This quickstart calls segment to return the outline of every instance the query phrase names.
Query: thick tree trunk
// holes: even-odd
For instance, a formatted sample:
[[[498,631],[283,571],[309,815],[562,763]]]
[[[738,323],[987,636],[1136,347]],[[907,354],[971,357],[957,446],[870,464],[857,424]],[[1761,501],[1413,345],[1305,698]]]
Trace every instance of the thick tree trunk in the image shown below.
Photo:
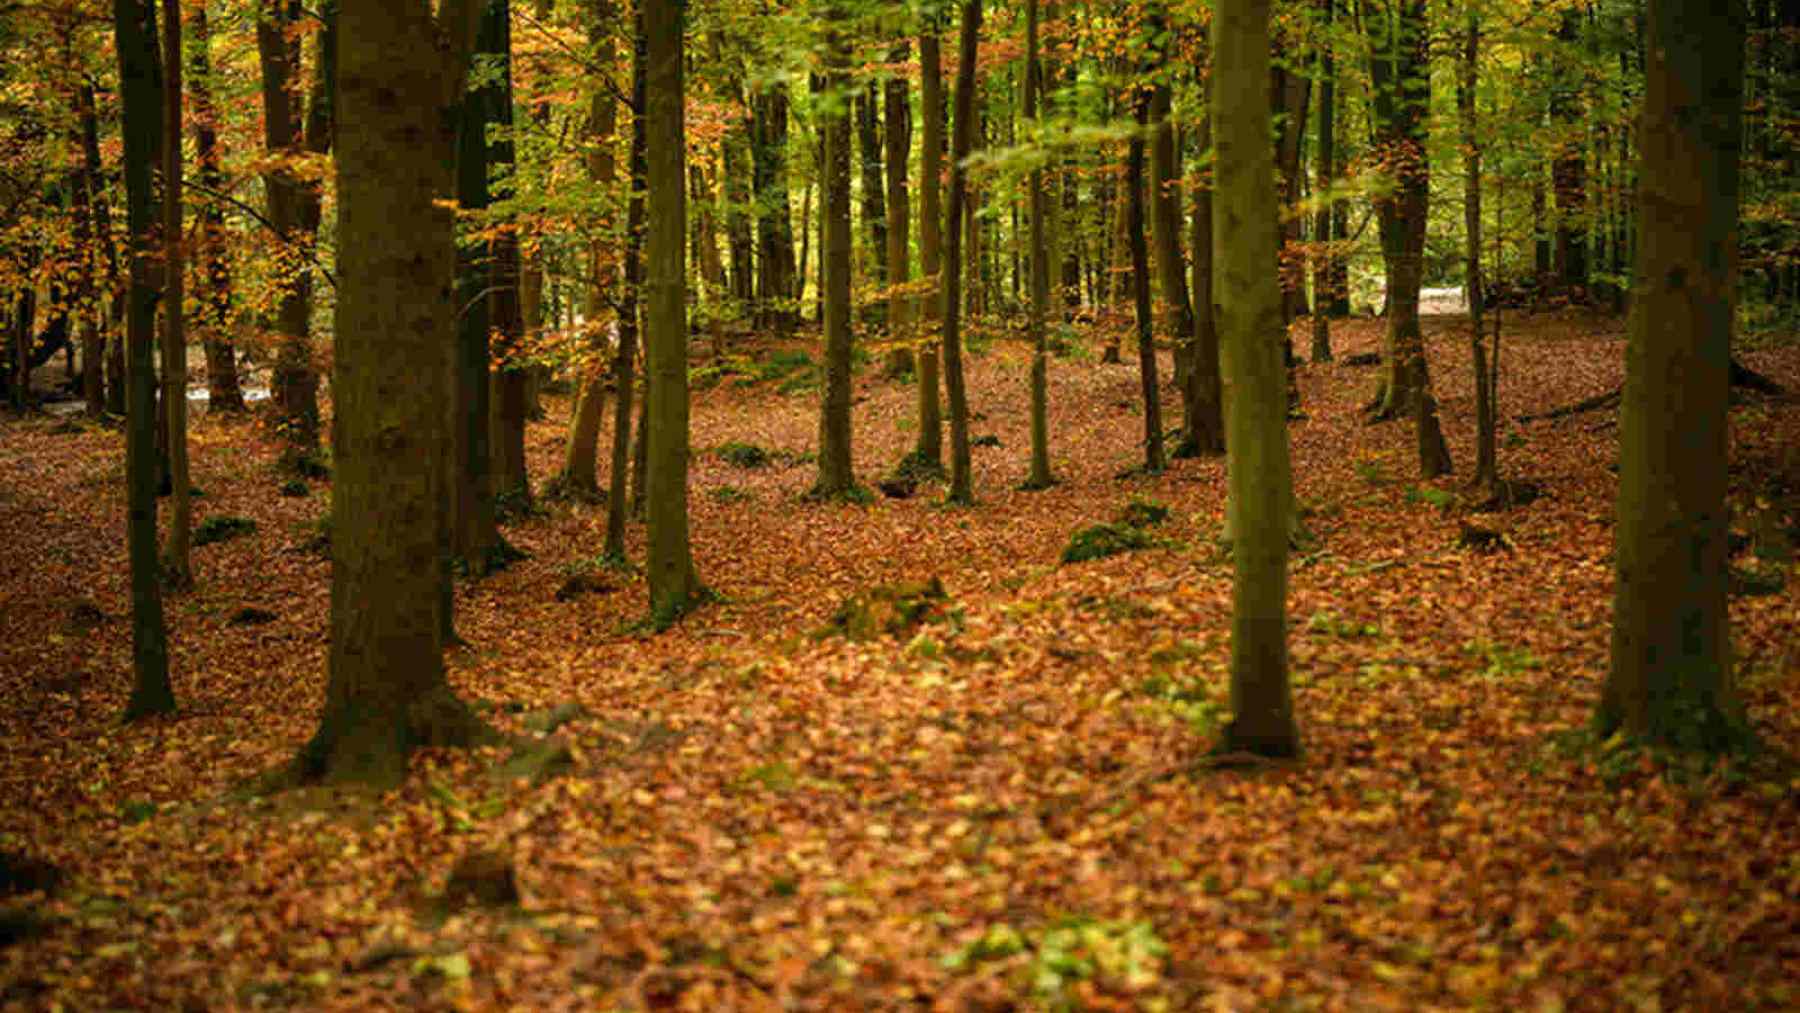
[[[964,213],[969,203],[966,160],[972,148],[976,62],[982,17],[981,0],[964,0],[954,102],[954,115],[946,221],[949,227],[944,249],[942,318],[945,383],[948,392],[951,438],[950,503],[973,504],[968,403],[963,369],[960,321],[963,272],[961,240],[972,219]]]
[[[828,8],[828,88],[839,95],[841,110],[826,113],[822,125],[824,150],[822,215],[823,237],[821,246],[824,310],[825,382],[821,398],[819,472],[809,495],[823,499],[848,494],[855,486],[851,446],[851,327],[850,102],[844,93],[848,87],[848,44],[841,34],[845,12],[835,4]]]
[[[1299,748],[1287,673],[1286,624],[1286,576],[1292,485],[1286,425],[1282,295],[1278,278],[1270,272],[1276,235],[1268,226],[1275,213],[1274,168],[1269,140],[1269,0],[1219,0],[1214,32],[1213,120],[1216,132],[1216,184],[1221,209],[1212,238],[1225,367],[1232,395],[1229,399],[1228,472],[1234,568],[1231,695],[1232,717],[1219,748],[1277,757],[1295,756]]]
[[[114,0],[115,47],[122,86],[122,113],[130,259],[130,283],[125,338],[130,360],[127,433],[128,535],[132,598],[133,690],[124,716],[128,721],[174,711],[176,706],[168,667],[168,653],[157,552],[154,369],[151,351],[158,293],[152,280],[153,262],[157,258],[151,177],[154,144],[161,128],[159,60],[157,56],[154,12],[148,0]]]
[[[1030,228],[1029,269],[1030,291],[1029,327],[1033,351],[1030,381],[1030,415],[1031,453],[1029,469],[1024,485],[1028,489],[1043,489],[1055,484],[1049,457],[1048,395],[1047,384],[1048,361],[1047,320],[1050,297],[1050,251],[1046,218],[1049,212],[1045,175],[1041,167],[1034,167],[1028,176]],[[1026,0],[1027,48],[1026,80],[1024,87],[1024,117],[1039,128],[1044,73],[1039,54],[1039,0]]]
[[[163,236],[164,300],[162,359],[161,366],[166,420],[171,501],[169,522],[162,560],[165,579],[175,588],[192,585],[191,556],[192,513],[187,431],[187,345],[184,302],[185,258],[183,246],[182,81],[181,18],[179,0],[163,0],[163,64],[166,75],[163,86]]]
[[[222,203],[210,195],[200,215],[200,248],[204,286],[200,321],[207,364],[208,413],[242,413],[246,408],[236,361],[236,350],[231,338],[231,280]],[[218,114],[213,100],[210,61],[210,29],[206,9],[208,0],[198,0],[193,7],[194,42],[191,47],[189,89],[192,99],[196,154],[200,183],[213,196],[225,189],[217,132]]]
[[[923,298],[921,305],[925,335],[919,350],[918,393],[918,435],[913,457],[922,465],[939,472],[943,470],[942,439],[943,423],[939,393],[940,335],[932,333],[942,328],[944,299],[941,289],[946,280],[942,269],[945,221],[940,196],[943,169],[945,125],[940,43],[933,24],[920,37],[922,135],[920,182],[920,256],[922,277],[935,281],[940,290]]]
[[[1616,531],[1617,577],[1610,671],[1596,718],[1601,735],[1619,732],[1650,744],[1713,752],[1744,746],[1750,739],[1733,687],[1727,607],[1729,342],[1732,331],[1738,252],[1738,208],[1745,22],[1741,7],[1690,0],[1650,0],[1648,59],[1641,136],[1638,262],[1620,429],[1621,459]]]
[[[1146,215],[1144,196],[1145,172],[1145,144],[1143,139],[1152,100],[1148,91],[1141,91],[1134,102],[1136,121],[1139,127],[1129,142],[1127,179],[1127,236],[1130,247],[1132,282],[1142,394],[1144,401],[1144,433],[1145,471],[1159,474],[1166,466],[1159,396],[1158,365],[1154,337],[1148,258],[1144,231]]]
[[[468,745],[494,737],[446,685],[442,655],[442,517],[447,505],[447,425],[452,401],[455,251],[453,217],[443,204],[454,192],[455,115],[474,18],[462,18],[458,0],[445,3],[440,25],[423,8],[377,0],[343,0],[340,143],[337,158],[340,287],[336,319],[332,587],[330,670],[321,725],[296,762],[301,779],[393,785],[405,776],[407,756],[414,747]]]
[[[649,524],[647,566],[651,616],[658,625],[668,624],[697,605],[703,593],[691,556],[687,509],[689,422],[685,300],[686,192],[682,5],[672,0],[654,0],[643,7],[644,34],[647,42],[645,124],[648,191],[647,206],[645,329],[647,353],[647,455],[646,494]]]

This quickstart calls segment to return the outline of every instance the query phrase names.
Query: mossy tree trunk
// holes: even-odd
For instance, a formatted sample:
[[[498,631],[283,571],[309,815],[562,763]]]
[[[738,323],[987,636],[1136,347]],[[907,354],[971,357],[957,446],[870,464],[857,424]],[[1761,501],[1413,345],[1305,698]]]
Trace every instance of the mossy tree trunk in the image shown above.
[[[1029,274],[1030,303],[1029,324],[1033,351],[1030,380],[1030,411],[1031,457],[1025,488],[1043,489],[1055,484],[1049,457],[1047,320],[1050,298],[1050,248],[1047,224],[1050,203],[1046,191],[1045,173],[1041,167],[1033,167],[1028,178],[1030,223]],[[1027,63],[1024,90],[1024,116],[1039,130],[1044,74],[1039,52],[1039,0],[1026,0]]]
[[[1151,98],[1149,91],[1143,90],[1134,98],[1135,116],[1139,129],[1132,134],[1128,149],[1127,194],[1127,235],[1131,258],[1131,282],[1135,314],[1143,405],[1145,470],[1152,473],[1162,472],[1166,466],[1159,394],[1158,367],[1154,338],[1148,257],[1144,231],[1146,215],[1144,191],[1146,161],[1144,135],[1148,123]]]
[[[1222,749],[1271,756],[1293,756],[1299,747],[1288,680],[1285,611],[1292,482],[1286,425],[1283,300],[1279,277],[1269,269],[1276,255],[1274,230],[1267,226],[1276,213],[1273,154],[1269,138],[1269,0],[1219,0],[1215,22],[1212,110],[1216,144],[1215,179],[1221,207],[1212,237],[1228,397],[1228,472],[1234,567],[1231,697],[1233,717],[1224,734]]]
[[[1737,275],[1745,20],[1741,7],[1694,0],[1651,0],[1648,10],[1648,52],[1638,201],[1638,251],[1620,426],[1621,464],[1615,535],[1617,576],[1610,670],[1596,720],[1603,736],[1619,731],[1644,742],[1714,752],[1744,745],[1748,737],[1732,684],[1727,602],[1729,353]]]
[[[848,72],[848,42],[844,35],[847,14],[836,0],[827,0],[823,16],[827,23],[827,94],[824,101],[822,130],[824,145],[822,220],[822,260],[825,381],[820,404],[818,474],[809,495],[833,498],[850,492],[854,486],[851,443],[852,362],[851,357],[851,191],[850,169],[851,99]]]
[[[945,379],[949,403],[952,456],[948,501],[965,505],[973,502],[968,404],[963,366],[960,329],[963,270],[962,238],[965,231],[972,232],[973,217],[965,213],[969,203],[966,161],[973,144],[976,62],[982,17],[981,0],[964,0],[955,93],[947,215],[948,230],[944,252],[942,299],[942,333]]]
[[[941,60],[941,46],[934,17],[930,15],[919,39],[921,82],[920,254],[922,276],[944,285],[942,266],[945,221],[940,193],[943,168],[945,126]],[[943,425],[940,395],[940,355],[943,300],[941,290],[922,299],[923,337],[918,354],[918,432],[914,455],[920,463],[940,471],[943,467],[942,443]]]
[[[337,162],[340,289],[336,312],[332,591],[330,669],[321,726],[295,762],[300,779],[392,785],[404,777],[408,755],[415,747],[468,745],[492,739],[492,734],[447,686],[442,656],[442,516],[446,509],[449,455],[438,450],[447,443],[453,379],[456,247],[452,214],[443,206],[455,192],[454,161],[457,115],[476,17],[469,0],[448,0],[435,20],[426,5],[376,0],[343,0],[339,85],[341,106]]]
[[[160,129],[161,74],[156,51],[154,10],[148,0],[114,0],[115,47],[122,86],[123,157],[130,253],[125,341],[129,358],[127,432],[128,538],[133,616],[133,689],[125,714],[126,721],[174,711],[176,707],[170,678],[158,559],[157,534],[154,365],[151,352],[158,294],[153,278],[153,263],[160,255],[156,247],[151,176],[154,143]]]
[[[649,525],[647,564],[651,615],[660,624],[670,622],[695,606],[703,593],[690,552],[687,504],[689,421],[685,290],[686,194],[682,3],[678,0],[647,0],[643,15],[646,50],[645,154],[648,186],[646,251],[645,322],[647,357],[646,501]]]

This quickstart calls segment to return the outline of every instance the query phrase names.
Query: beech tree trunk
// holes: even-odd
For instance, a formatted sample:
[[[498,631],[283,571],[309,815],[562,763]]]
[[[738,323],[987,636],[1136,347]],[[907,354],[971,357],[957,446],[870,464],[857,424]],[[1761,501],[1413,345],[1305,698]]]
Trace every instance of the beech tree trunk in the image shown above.
[[[332,487],[333,545],[330,670],[321,725],[295,761],[299,779],[392,786],[405,776],[407,756],[415,747],[468,745],[494,740],[493,734],[448,687],[444,673],[440,585],[449,457],[444,451],[452,401],[455,252],[454,219],[444,205],[454,192],[455,123],[476,16],[465,0],[448,0],[436,20],[425,6],[378,0],[343,0],[342,13],[337,231],[340,271],[333,378],[335,478]]]
[[[1695,0],[1650,0],[1638,201],[1638,257],[1620,424],[1621,462],[1615,534],[1617,577],[1610,668],[1596,724],[1603,737],[1618,731],[1648,744],[1713,752],[1744,747],[1750,740],[1733,685],[1727,608],[1729,351],[1737,276],[1745,21],[1742,7]]]
[[[939,472],[943,470],[942,439],[943,424],[939,392],[940,352],[944,302],[942,288],[947,279],[942,269],[945,219],[940,194],[943,169],[945,124],[940,42],[935,24],[929,23],[920,37],[922,136],[920,182],[920,255],[922,276],[935,282],[939,290],[921,300],[924,334],[918,354],[918,433],[914,456],[918,463]]]
[[[237,364],[236,348],[231,338],[231,280],[222,203],[214,196],[223,191],[224,183],[217,132],[218,118],[213,98],[210,59],[211,32],[207,14],[207,0],[197,0],[192,13],[194,40],[191,46],[189,91],[192,101],[196,155],[200,185],[208,192],[200,214],[199,247],[204,285],[200,323],[207,364],[208,413],[240,413],[246,410]]]
[[[910,157],[912,129],[907,79],[896,74],[884,84],[884,124],[886,203],[886,280],[896,290],[910,279],[909,217],[910,209],[907,185],[907,164]],[[896,342],[888,364],[890,376],[916,372],[916,358],[909,343],[913,340],[913,299],[895,292],[888,299],[887,322],[890,341]],[[903,39],[888,55],[893,63],[904,62],[908,45]]]
[[[1312,336],[1310,358],[1315,363],[1333,360],[1329,320],[1334,314],[1333,272],[1334,252],[1332,248],[1335,201],[1322,199],[1314,218],[1314,244],[1317,251],[1312,261]],[[1322,0],[1323,21],[1328,31],[1319,44],[1319,92],[1317,130],[1316,192],[1324,199],[1333,184],[1335,169],[1336,72],[1329,29],[1333,21],[1336,0]]]
[[[166,74],[163,84],[163,243],[164,299],[162,358],[161,364],[171,496],[171,509],[162,560],[164,576],[172,587],[183,588],[192,585],[191,556],[192,513],[187,431],[187,345],[184,301],[182,90],[181,18],[179,0],[163,0],[163,64]]]
[[[461,559],[470,575],[484,575],[503,564],[504,556],[495,505],[491,368],[494,301],[489,294],[496,277],[491,269],[492,249],[466,242],[457,248],[456,301],[457,366],[454,393],[451,493],[453,544],[449,555]],[[494,82],[490,80],[460,97],[456,143],[456,195],[459,208],[474,213],[485,212],[490,202],[489,186],[491,149],[486,136],[498,101]],[[475,41],[476,51],[491,57],[495,43],[491,18],[483,13]],[[484,9],[489,0],[471,0]]]
[[[1276,213],[1269,122],[1269,0],[1219,0],[1215,22],[1212,109],[1216,146],[1215,177],[1220,206],[1213,237],[1220,324],[1229,395],[1228,472],[1234,567],[1231,696],[1232,719],[1225,729],[1220,749],[1280,757],[1293,756],[1300,750],[1288,681],[1285,613],[1292,484],[1286,422],[1283,307],[1280,280],[1268,269],[1275,256],[1275,232],[1267,226]]]
[[[703,592],[691,556],[687,510],[689,418],[685,292],[686,192],[682,6],[679,0],[649,0],[643,8],[646,61],[645,146],[648,189],[646,250],[645,323],[647,354],[647,472],[645,479],[649,529],[647,565],[651,614],[657,625],[666,625],[696,606]]]
[[[973,503],[968,407],[962,359],[960,321],[963,273],[962,239],[965,229],[973,236],[973,217],[965,213],[969,203],[966,160],[972,148],[976,62],[982,17],[981,0],[964,0],[955,91],[947,216],[948,231],[945,244],[942,322],[945,378],[949,402],[952,457],[948,501],[965,505]]]
[[[832,2],[826,7],[828,64],[827,87],[837,108],[828,107],[821,125],[824,145],[821,253],[825,381],[821,397],[819,471],[809,495],[823,499],[848,494],[855,485],[851,446],[851,315],[850,103],[848,68],[848,43],[842,34],[846,14],[839,4]]]
[[[787,334],[796,322],[797,279],[786,172],[788,124],[788,98],[785,84],[772,84],[754,93],[751,100],[753,173],[755,186],[757,240],[759,249],[758,278],[758,324]]]
[[[161,75],[157,55],[154,11],[148,0],[113,0],[115,44],[122,90],[123,160],[130,256],[125,342],[129,358],[126,466],[128,490],[127,533],[132,599],[133,690],[124,716],[127,721],[173,712],[176,706],[169,671],[157,548],[154,362],[151,353],[158,295],[153,278],[153,262],[157,257],[151,176],[154,144],[161,128]]]
[[[1129,141],[1127,185],[1127,237],[1130,249],[1132,281],[1142,393],[1144,401],[1144,433],[1145,471],[1157,474],[1166,468],[1159,395],[1158,367],[1154,336],[1147,246],[1144,235],[1146,216],[1144,194],[1145,172],[1145,144],[1143,138],[1149,119],[1150,93],[1142,90],[1134,101],[1137,129]]]
[[[1049,212],[1045,175],[1042,167],[1034,167],[1028,177],[1030,229],[1029,264],[1030,299],[1029,322],[1033,353],[1030,380],[1030,414],[1031,454],[1029,471],[1023,487],[1030,489],[1043,489],[1055,484],[1049,457],[1049,432],[1047,410],[1048,341],[1046,331],[1050,297],[1050,250],[1046,218]],[[1039,126],[1044,73],[1039,54],[1039,0],[1026,0],[1027,63],[1024,90],[1024,117]]]
[[[525,453],[525,431],[529,410],[529,368],[522,360],[521,344],[525,331],[521,297],[522,281],[521,258],[516,230],[512,222],[501,222],[490,245],[488,293],[491,326],[499,342],[492,378],[490,463],[494,497],[518,507],[528,506],[532,494]],[[488,160],[492,176],[508,189],[515,170],[510,0],[487,0],[482,20],[480,51],[492,57],[496,77],[488,93],[490,134],[488,141]]]

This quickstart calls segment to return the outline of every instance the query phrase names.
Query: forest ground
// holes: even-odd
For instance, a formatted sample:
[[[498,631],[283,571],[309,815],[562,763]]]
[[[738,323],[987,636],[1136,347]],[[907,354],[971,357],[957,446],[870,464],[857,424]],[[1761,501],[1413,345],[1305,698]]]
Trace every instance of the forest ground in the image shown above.
[[[196,549],[197,589],[168,599],[179,717],[122,728],[130,672],[120,433],[42,415],[0,426],[0,849],[54,862],[64,873],[54,895],[17,894],[0,939],[0,1008],[835,1008],[1781,1008],[1800,1001],[1800,779],[1727,770],[1685,773],[1569,734],[1586,726],[1607,662],[1616,427],[1610,410],[1524,424],[1510,420],[1609,390],[1623,373],[1620,322],[1567,314],[1510,319],[1501,389],[1502,475],[1538,482],[1545,495],[1524,509],[1473,518],[1508,542],[1490,555],[1457,548],[1460,512],[1416,482],[1409,424],[1364,425],[1370,368],[1303,365],[1293,439],[1298,495],[1312,535],[1292,562],[1292,669],[1306,756],[1298,764],[1209,767],[1201,763],[1225,704],[1231,569],[1218,550],[1224,463],[1182,460],[1161,476],[1120,475],[1141,459],[1136,364],[1100,365],[1094,344],[1051,368],[1054,490],[1017,492],[1027,459],[1027,360],[1005,342],[971,358],[976,454],[976,508],[945,509],[939,490],[863,506],[806,504],[817,395],[729,377],[695,394],[691,511],[698,571],[722,598],[660,635],[646,631],[643,578],[591,565],[603,542],[604,510],[557,507],[505,530],[532,558],[458,591],[452,685],[518,735],[562,703],[569,768],[535,784],[496,773],[503,750],[420,754],[404,787],[379,799],[317,790],[245,802],[231,788],[291,756],[316,724],[325,672],[329,563],[307,547],[330,496],[284,497],[260,428],[199,415],[192,433],[197,515],[254,518],[253,534]],[[1766,743],[1800,754],[1800,591],[1732,599],[1733,635],[1749,717]],[[1733,496],[1800,516],[1800,402],[1750,397],[1733,410]],[[939,577],[950,595],[920,634],[859,642],[814,637],[846,595],[874,584]],[[857,379],[855,458],[868,482],[910,448],[913,391],[869,366]],[[1472,389],[1464,331],[1446,317],[1427,322],[1433,373],[1457,465],[1472,465]],[[1077,527],[1110,519],[1137,496],[1172,508],[1147,550],[1062,566],[1058,554]],[[515,867],[520,903],[487,908],[442,895],[459,856],[498,848]],[[558,465],[566,399],[529,432],[534,476]],[[1790,343],[1740,356],[1789,390],[1800,390],[1800,348]],[[731,440],[784,452],[762,469],[735,467],[715,451]],[[1339,357],[1377,347],[1378,321],[1336,327]],[[606,590],[557,600],[577,572]]]

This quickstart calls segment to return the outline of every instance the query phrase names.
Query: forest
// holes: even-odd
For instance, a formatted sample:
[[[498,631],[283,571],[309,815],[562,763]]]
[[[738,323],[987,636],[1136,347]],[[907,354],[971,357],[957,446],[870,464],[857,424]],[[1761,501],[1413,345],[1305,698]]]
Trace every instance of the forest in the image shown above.
[[[1800,993],[1800,11],[1774,0],[411,0],[0,0],[0,1009],[1795,1009]]]

